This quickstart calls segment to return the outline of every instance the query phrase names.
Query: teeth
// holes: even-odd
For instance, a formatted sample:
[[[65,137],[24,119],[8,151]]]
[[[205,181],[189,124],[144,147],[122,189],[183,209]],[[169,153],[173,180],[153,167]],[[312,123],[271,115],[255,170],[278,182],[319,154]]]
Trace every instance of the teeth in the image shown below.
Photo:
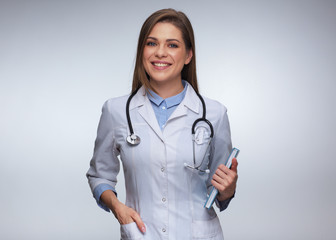
[[[161,67],[168,66],[168,64],[164,63],[154,63],[155,66]]]

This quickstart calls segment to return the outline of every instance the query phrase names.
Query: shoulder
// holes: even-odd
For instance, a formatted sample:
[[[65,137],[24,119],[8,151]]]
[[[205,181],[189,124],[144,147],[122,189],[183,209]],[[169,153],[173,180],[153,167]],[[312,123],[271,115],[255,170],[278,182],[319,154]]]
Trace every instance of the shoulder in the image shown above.
[[[227,111],[227,109],[223,104],[216,100],[214,100],[210,98],[203,96],[206,106],[208,115],[209,114],[212,113],[217,113],[217,116],[220,113],[225,114]]]
[[[123,121],[126,119],[126,112],[125,114],[126,108],[126,103],[129,96],[130,95],[125,95],[123,96],[111,98],[105,101],[102,108],[102,114],[109,117],[112,121],[116,122]]]
[[[205,97],[204,98],[206,105],[206,115],[207,119],[211,122],[215,130],[216,131],[223,131],[223,129],[228,130],[229,130],[229,122],[227,113],[227,109],[223,104],[218,101]],[[220,128],[224,128],[222,129],[220,130]]]
[[[103,109],[105,108],[107,110],[112,112],[117,110],[122,109],[124,110],[126,107],[126,103],[129,96],[130,95],[125,95],[123,96],[111,98],[105,101],[104,106],[103,104]]]

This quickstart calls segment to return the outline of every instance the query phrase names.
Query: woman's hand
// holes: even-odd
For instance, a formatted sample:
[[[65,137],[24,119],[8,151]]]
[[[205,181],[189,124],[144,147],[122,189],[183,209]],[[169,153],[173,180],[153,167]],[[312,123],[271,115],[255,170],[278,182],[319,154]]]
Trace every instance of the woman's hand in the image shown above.
[[[115,195],[113,191],[109,190],[103,192],[101,196],[101,200],[111,209],[114,215],[121,225],[129,224],[130,223],[135,222],[142,233],[145,233],[146,231],[145,225],[142,220],[139,214],[133,209],[120,202]]]
[[[127,207],[127,206],[120,202],[118,204],[112,211],[119,222],[122,225],[128,224],[134,222],[136,223],[140,231],[144,233],[146,232],[145,226],[141,218],[137,212],[131,208]]]
[[[235,192],[237,179],[238,179],[237,170],[238,163],[236,158],[233,158],[232,162],[231,169],[222,164],[218,167],[213,177],[211,182],[213,186],[217,189],[219,193],[217,197],[218,201],[222,201],[226,200],[230,198],[234,195]]]

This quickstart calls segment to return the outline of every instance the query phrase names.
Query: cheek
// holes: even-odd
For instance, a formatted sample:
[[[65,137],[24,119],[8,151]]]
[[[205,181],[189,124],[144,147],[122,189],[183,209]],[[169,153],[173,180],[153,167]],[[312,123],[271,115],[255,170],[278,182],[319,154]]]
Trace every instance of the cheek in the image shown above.
[[[150,50],[150,49],[145,47],[143,53],[143,60],[148,60],[149,58],[152,54],[152,50]]]
[[[148,61],[146,61],[145,56],[143,56],[142,63],[145,71],[148,73],[149,69],[148,65]]]
[[[176,63],[178,63],[182,65],[184,65],[184,63],[186,59],[186,54],[185,56],[184,52],[176,52],[170,55],[174,58],[174,59]]]
[[[149,62],[150,54],[148,50],[146,50],[148,51],[144,50],[142,60],[143,65],[146,71],[148,71],[148,65],[150,64]]]

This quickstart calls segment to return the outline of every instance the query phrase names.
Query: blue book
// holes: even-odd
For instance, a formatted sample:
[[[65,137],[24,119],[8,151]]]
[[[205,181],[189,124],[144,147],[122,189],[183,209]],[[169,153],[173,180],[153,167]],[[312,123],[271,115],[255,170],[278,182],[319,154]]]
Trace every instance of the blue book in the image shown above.
[[[204,205],[205,208],[210,209],[212,206],[217,196],[218,192],[218,190],[214,187],[212,187],[212,189]],[[231,168],[232,163],[232,159],[237,157],[240,151],[239,149],[235,148],[233,148],[230,155],[229,156],[226,162],[226,167]]]

